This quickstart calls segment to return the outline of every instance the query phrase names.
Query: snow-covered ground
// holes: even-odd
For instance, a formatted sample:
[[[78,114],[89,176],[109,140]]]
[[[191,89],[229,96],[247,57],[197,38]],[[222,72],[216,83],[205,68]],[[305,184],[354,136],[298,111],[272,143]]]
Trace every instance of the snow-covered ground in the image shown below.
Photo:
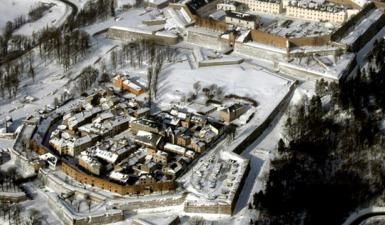
[[[30,183],[26,183],[24,186],[33,197],[33,200],[27,200],[18,204],[21,208],[21,212],[20,214],[21,220],[26,222],[30,220],[30,214],[31,210],[35,210],[39,211],[42,219],[42,224],[57,225],[63,225],[64,223],[60,221],[60,219],[51,211],[49,206],[47,202],[47,198],[44,192],[46,192],[49,190],[36,188],[36,184]],[[8,219],[4,220],[4,219],[1,215],[0,220],[0,225],[10,225]]]
[[[31,23],[28,23],[24,25],[16,31],[15,30],[15,34],[29,36],[33,34],[33,32],[36,32],[46,27],[57,27],[63,24],[68,16],[71,14],[71,8],[67,5],[60,1],[54,0],[40,0],[39,2],[51,3],[55,5],[51,8],[45,13],[43,17],[36,21]]]
[[[0,149],[7,148],[13,147],[12,146],[14,142],[14,140],[6,139],[4,139],[0,138]]]
[[[247,64],[211,67],[204,67],[192,70],[187,61],[167,66],[160,74],[159,97],[157,101],[160,105],[166,107],[172,102],[176,102],[180,100],[179,98],[181,93],[187,93],[193,90],[193,83],[200,81],[203,87],[215,84],[222,88],[226,94],[235,94],[241,96],[247,96],[258,101],[259,103],[257,114],[264,114],[275,106],[274,102],[286,93],[288,81],[276,76],[260,67],[257,67]]]
[[[44,109],[47,104],[53,104],[55,98],[60,96],[65,90],[69,90],[74,83],[72,81],[81,71],[85,67],[94,64],[98,59],[106,54],[117,43],[106,39],[97,39],[95,45],[90,49],[90,53],[77,64],[73,66],[70,70],[64,71],[62,67],[54,62],[50,61],[45,62],[40,60],[36,62],[35,67],[36,77],[34,83],[31,78],[22,78],[20,84],[19,93],[15,99],[0,99],[0,120],[3,120],[8,115],[12,117],[16,126],[20,124],[22,119],[29,116],[38,114],[38,110]],[[30,103],[21,103],[25,96],[31,96],[37,100]]]
[[[33,6],[39,2],[39,0],[1,0],[0,3],[0,31],[4,28],[7,21],[12,21],[19,16],[27,14],[31,8]]]
[[[383,13],[382,9],[376,9],[367,13],[367,16],[365,17],[360,21],[357,24],[351,32],[341,40],[341,43],[349,45],[353,44],[369,27],[381,17]]]
[[[34,22],[24,24],[22,27],[15,31],[15,34],[25,35],[29,36],[34,32],[36,32],[45,27],[50,26],[54,26],[56,27],[64,23],[66,18],[71,14],[71,8],[62,2],[57,0],[0,0],[0,31],[2,31],[6,25],[7,21],[12,21],[19,16],[25,16],[26,19],[28,19],[28,13],[31,9],[31,8],[35,7],[40,3],[49,3],[54,5],[44,13],[43,17]]]
[[[252,202],[253,194],[262,190],[264,190],[264,184],[266,181],[266,176],[270,168],[270,161],[272,157],[274,157],[275,152],[279,139],[283,137],[283,131],[285,122],[287,117],[286,116],[285,111],[281,111],[262,135],[249,146],[241,155],[250,160],[250,171],[238,200],[234,213],[234,220],[238,222],[237,224],[247,224],[250,220],[255,218],[256,211],[250,212],[247,205]],[[301,100],[304,95],[309,96],[314,94],[314,81],[307,81],[297,88],[292,97],[289,105],[297,104]]]
[[[104,30],[112,26],[134,27],[139,25],[143,25],[141,21],[149,19],[151,18],[151,12],[147,12],[142,8],[138,8],[136,9],[131,9],[118,15],[117,18],[111,18],[92,25],[85,28],[84,30],[91,34],[91,35],[103,30]]]
[[[237,135],[239,139],[247,135],[266,119],[287,93],[292,82],[291,81],[260,66],[246,62],[239,65],[233,65],[198,68],[191,66],[193,59],[191,49],[185,52],[186,60],[173,64],[166,64],[160,74],[158,95],[156,101],[161,107],[167,107],[180,100],[180,96],[193,91],[193,84],[199,80],[203,87],[215,84],[223,88],[225,94],[235,94],[241,96],[247,96],[258,101],[259,105],[255,109],[255,114],[251,122],[240,129]],[[86,65],[93,65],[101,58],[107,59],[110,55],[106,53],[119,42],[108,40],[101,36],[96,36],[93,40],[95,44],[91,50],[90,54],[79,63],[74,66],[67,72],[63,72],[61,67],[51,62],[37,62],[36,74],[38,74],[34,83],[30,79],[26,79],[21,82],[21,93],[13,100],[0,100],[0,120],[7,115],[11,115],[14,120],[18,121],[42,108],[48,104],[52,104],[55,97],[71,86],[71,82]],[[219,215],[204,215],[206,219],[213,221],[213,224],[248,224],[250,220],[255,218],[256,213],[247,207],[252,198],[253,193],[263,188],[262,175],[261,171],[268,171],[268,161],[271,156],[268,152],[273,152],[281,135],[282,126],[284,119],[281,112],[267,130],[248,148],[241,154],[250,160],[251,169],[236,206],[234,217]],[[112,25],[139,26],[142,20],[151,18],[151,13],[147,13],[142,9],[133,9],[120,15],[118,20],[112,19],[84,28],[90,35],[105,29]],[[182,204],[171,207],[163,207],[147,210],[143,210],[133,217],[146,218],[153,216],[163,217],[168,215],[190,216],[194,215],[184,213]],[[305,83],[293,96],[293,101],[298,101],[301,95],[313,93],[314,84]],[[144,80],[146,79],[145,69],[139,69],[127,68],[130,75],[139,76]],[[23,105],[20,101],[25,95],[30,95],[38,99],[35,102]],[[79,7],[84,6],[85,0],[69,0]],[[34,207],[38,201],[45,201],[42,194],[30,207]],[[41,210],[49,211],[46,204],[41,204]],[[0,147],[11,144],[0,140]],[[60,224],[49,216],[53,220],[48,224]],[[221,144],[220,149],[227,148]],[[125,222],[115,224],[126,224]],[[185,223],[186,219],[181,219]]]

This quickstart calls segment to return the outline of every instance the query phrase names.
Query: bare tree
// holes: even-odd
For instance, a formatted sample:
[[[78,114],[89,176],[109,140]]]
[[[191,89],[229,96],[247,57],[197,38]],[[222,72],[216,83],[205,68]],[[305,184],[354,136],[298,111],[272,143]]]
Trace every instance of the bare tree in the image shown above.
[[[205,220],[201,217],[193,217],[188,221],[188,225],[205,225]]]
[[[89,211],[89,213],[91,208],[92,202],[91,197],[87,192],[84,196],[84,198],[87,203]]]
[[[198,81],[194,83],[193,86],[195,93],[196,96],[198,96],[199,92],[200,91],[202,87],[200,81]]]
[[[114,71],[116,71],[117,67],[118,55],[116,51],[112,51],[111,54],[111,64]]]
[[[40,225],[42,222],[42,217],[41,212],[36,209],[31,209],[29,213],[30,224],[33,225]]]
[[[34,83],[35,79],[35,71],[33,66],[34,60],[33,52],[31,51],[30,51],[27,56],[28,56],[29,68],[28,72]]]

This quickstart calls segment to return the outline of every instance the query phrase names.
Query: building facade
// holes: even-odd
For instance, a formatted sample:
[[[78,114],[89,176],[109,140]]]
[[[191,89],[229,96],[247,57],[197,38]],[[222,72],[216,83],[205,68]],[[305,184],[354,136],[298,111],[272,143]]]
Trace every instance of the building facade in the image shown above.
[[[250,11],[256,12],[260,12],[272,14],[279,14],[283,12],[283,4],[281,0],[237,0],[238,2],[243,3],[247,5]]]
[[[308,8],[301,7],[290,5],[286,7],[286,14],[293,17],[317,21],[328,21],[334,23],[339,23],[339,24],[344,22],[348,19],[347,12],[345,11],[333,12],[335,11],[327,11]]]
[[[254,15],[241,13],[233,12],[227,12],[225,19],[225,22],[229,24],[231,24],[235,26],[238,26],[250,29],[257,29],[258,17]]]

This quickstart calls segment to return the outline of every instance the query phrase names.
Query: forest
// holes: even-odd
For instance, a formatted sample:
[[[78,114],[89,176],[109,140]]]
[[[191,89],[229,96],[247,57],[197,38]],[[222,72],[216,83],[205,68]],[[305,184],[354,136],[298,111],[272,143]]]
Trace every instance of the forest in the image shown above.
[[[309,99],[303,98],[300,104],[291,107],[288,113],[284,131],[284,138],[278,142],[278,153],[271,163],[271,170],[267,178],[265,191],[254,194],[253,206],[261,212],[261,218],[254,224],[342,224],[352,211],[367,206],[384,194],[385,166],[385,138],[384,133],[385,85],[384,65],[385,47],[385,42],[382,40],[375,43],[374,50],[367,58],[367,63],[356,76],[347,78],[337,83],[329,83],[323,80],[317,81],[315,89],[316,95]]]

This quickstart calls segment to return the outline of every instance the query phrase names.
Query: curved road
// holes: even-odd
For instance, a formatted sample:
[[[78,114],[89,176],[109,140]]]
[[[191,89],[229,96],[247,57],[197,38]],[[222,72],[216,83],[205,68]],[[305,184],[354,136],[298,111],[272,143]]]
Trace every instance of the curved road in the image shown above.
[[[0,59],[0,65],[1,65],[6,62],[12,61],[22,56],[28,52],[32,49],[36,47],[38,45],[35,45],[30,49],[19,52],[16,53],[16,54],[6,57]],[[78,12],[78,8],[75,4],[68,0],[57,0],[67,5],[72,9],[71,12],[71,13],[66,20],[72,19],[76,16]],[[63,27],[65,23],[65,21],[63,24],[58,27]]]
[[[347,221],[342,225],[359,225],[366,220],[373,217],[380,216],[385,216],[385,211],[380,211],[378,212],[368,212],[364,214],[356,216],[358,217],[356,218],[354,218],[353,221],[349,222]]]
[[[68,19],[67,17],[67,20],[71,18],[72,19],[76,16],[78,12],[78,8],[75,4],[68,0],[57,0],[63,2],[65,4],[66,4],[72,8],[72,11],[69,17]]]

